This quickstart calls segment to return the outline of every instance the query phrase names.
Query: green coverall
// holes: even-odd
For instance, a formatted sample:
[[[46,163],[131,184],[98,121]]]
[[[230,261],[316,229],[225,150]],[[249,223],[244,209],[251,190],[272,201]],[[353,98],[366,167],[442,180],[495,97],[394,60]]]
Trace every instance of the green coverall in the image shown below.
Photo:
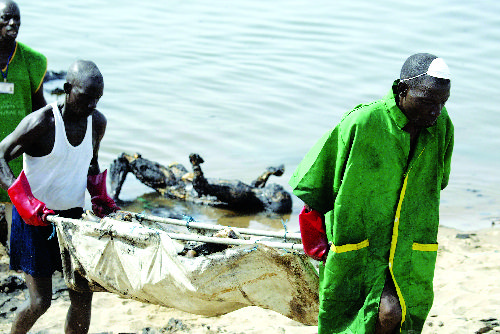
[[[32,112],[32,95],[40,89],[47,69],[47,60],[42,54],[21,43],[17,42],[10,62],[7,68],[2,69],[4,75],[7,74],[7,81],[14,84],[14,94],[0,94],[0,116],[1,120],[0,129],[0,141],[13,132],[21,120],[27,115]],[[17,178],[23,167],[22,157],[20,157],[8,163]],[[0,188],[0,202],[10,201],[7,192]]]
[[[410,158],[410,134],[402,129],[409,120],[396,105],[395,96],[396,80],[390,93],[382,99],[367,105],[360,105],[347,113],[336,127],[324,135],[312,148],[298,166],[289,182],[295,194],[307,204],[325,215],[327,238],[332,244],[325,266],[320,265],[320,288],[319,333],[373,333],[378,315],[379,304],[387,273],[393,278],[402,308],[401,333],[420,333],[433,301],[433,279],[437,250],[440,192],[448,183],[453,145],[453,125],[444,107],[434,126],[421,130],[413,152]]]

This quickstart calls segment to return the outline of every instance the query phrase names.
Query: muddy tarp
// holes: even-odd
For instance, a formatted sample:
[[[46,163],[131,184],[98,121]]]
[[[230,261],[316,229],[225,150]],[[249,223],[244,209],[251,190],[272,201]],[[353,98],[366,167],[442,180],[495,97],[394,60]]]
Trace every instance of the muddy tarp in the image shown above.
[[[177,255],[179,245],[164,231],[144,226],[136,222],[123,222],[105,218],[97,222],[66,219],[58,221],[56,225],[63,261],[65,280],[69,287],[76,290],[108,291],[138,301],[171,307],[192,313],[208,316],[221,315],[246,306],[257,306],[275,311],[292,319],[308,325],[316,325],[318,310],[318,277],[316,271],[306,256],[258,244],[246,246],[236,246],[214,254],[192,258]]]

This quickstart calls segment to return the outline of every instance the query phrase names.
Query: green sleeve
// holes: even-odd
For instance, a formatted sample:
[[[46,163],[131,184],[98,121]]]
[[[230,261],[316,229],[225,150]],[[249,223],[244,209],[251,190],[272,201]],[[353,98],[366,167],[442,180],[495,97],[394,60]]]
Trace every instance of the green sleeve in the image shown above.
[[[446,147],[445,151],[444,160],[443,176],[441,184],[441,189],[444,189],[448,185],[451,168],[451,163],[452,153],[454,145],[454,127],[450,119],[448,119],[448,123],[446,135],[446,144],[445,142]]]
[[[293,193],[308,205],[321,213],[326,213],[332,210],[337,193],[340,185],[341,177],[345,165],[346,155],[345,145],[340,135],[338,126],[327,133],[313,146],[300,163],[289,181],[289,185],[293,188]]]
[[[17,41],[16,51],[9,71],[9,81],[15,82],[15,92],[13,95],[3,94],[0,97],[0,113],[2,116],[2,122],[0,125],[0,140],[2,140],[15,129],[21,120],[32,111],[32,96],[39,90],[46,72],[47,66],[47,61],[45,56],[38,52]],[[14,160],[9,162],[9,164],[15,176],[19,175],[23,167],[23,161],[22,156]],[[6,191],[0,190],[0,201],[10,201]]]

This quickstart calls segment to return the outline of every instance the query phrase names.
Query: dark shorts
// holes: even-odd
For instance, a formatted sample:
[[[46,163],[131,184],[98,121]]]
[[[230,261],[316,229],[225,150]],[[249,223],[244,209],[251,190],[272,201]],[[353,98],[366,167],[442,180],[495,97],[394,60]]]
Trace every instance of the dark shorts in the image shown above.
[[[62,265],[60,252],[57,235],[53,226],[34,226],[26,224],[19,215],[15,207],[13,207],[12,216],[10,247],[10,270],[20,270],[34,277],[51,277],[55,271],[62,271]],[[66,218],[72,218],[77,219],[81,218],[83,211],[81,207],[68,210],[60,211],[56,211],[56,214]]]

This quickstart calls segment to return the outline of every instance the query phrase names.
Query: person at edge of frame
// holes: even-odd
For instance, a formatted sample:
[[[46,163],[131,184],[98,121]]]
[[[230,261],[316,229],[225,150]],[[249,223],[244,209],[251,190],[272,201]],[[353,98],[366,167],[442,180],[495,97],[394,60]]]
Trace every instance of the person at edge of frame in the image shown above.
[[[22,43],[16,41],[21,23],[21,17],[18,5],[13,0],[0,0],[0,66],[2,77],[0,81],[0,115],[1,119],[0,132],[0,141],[10,134],[26,115],[45,106],[46,102],[43,93],[43,82],[47,68],[47,60],[45,56]],[[12,205],[6,191],[0,188],[0,204],[4,204],[5,214],[5,222],[0,221],[0,243],[7,247],[12,216]],[[9,163],[16,178],[22,169],[22,158],[20,157]]]
[[[440,193],[448,184],[453,146],[454,129],[445,105],[450,95],[450,71],[443,59],[428,53],[411,55],[403,64],[399,79],[395,80],[389,93],[378,101],[357,106],[346,114],[334,129],[327,132],[308,152],[295,171],[289,182],[294,192],[306,205],[298,217],[304,246],[307,255],[320,260],[320,285],[319,334],[332,333],[420,333],[433,302],[433,280],[437,250]]]
[[[54,102],[26,116],[19,124],[13,132],[0,142],[0,186],[7,191],[14,205],[11,236],[10,270],[23,270],[29,293],[29,298],[23,307],[19,309],[14,319],[11,330],[12,334],[27,333],[39,318],[51,306],[52,292],[52,275],[57,270],[62,271],[62,264],[57,235],[51,237],[53,227],[48,223],[47,216],[54,214],[68,218],[81,219],[85,202],[85,189],[91,194],[92,208],[95,214],[102,217],[119,209],[106,192],[106,171],[100,173],[98,161],[98,153],[101,141],[104,135],[107,122],[105,116],[95,108],[103,93],[104,85],[102,74],[93,62],[79,59],[70,66],[64,86],[65,99],[62,103]],[[77,290],[69,289],[70,306],[66,318],[65,333],[87,333],[90,325],[92,293],[85,279],[81,277],[82,281]],[[16,180],[7,162],[23,154],[23,169]]]

